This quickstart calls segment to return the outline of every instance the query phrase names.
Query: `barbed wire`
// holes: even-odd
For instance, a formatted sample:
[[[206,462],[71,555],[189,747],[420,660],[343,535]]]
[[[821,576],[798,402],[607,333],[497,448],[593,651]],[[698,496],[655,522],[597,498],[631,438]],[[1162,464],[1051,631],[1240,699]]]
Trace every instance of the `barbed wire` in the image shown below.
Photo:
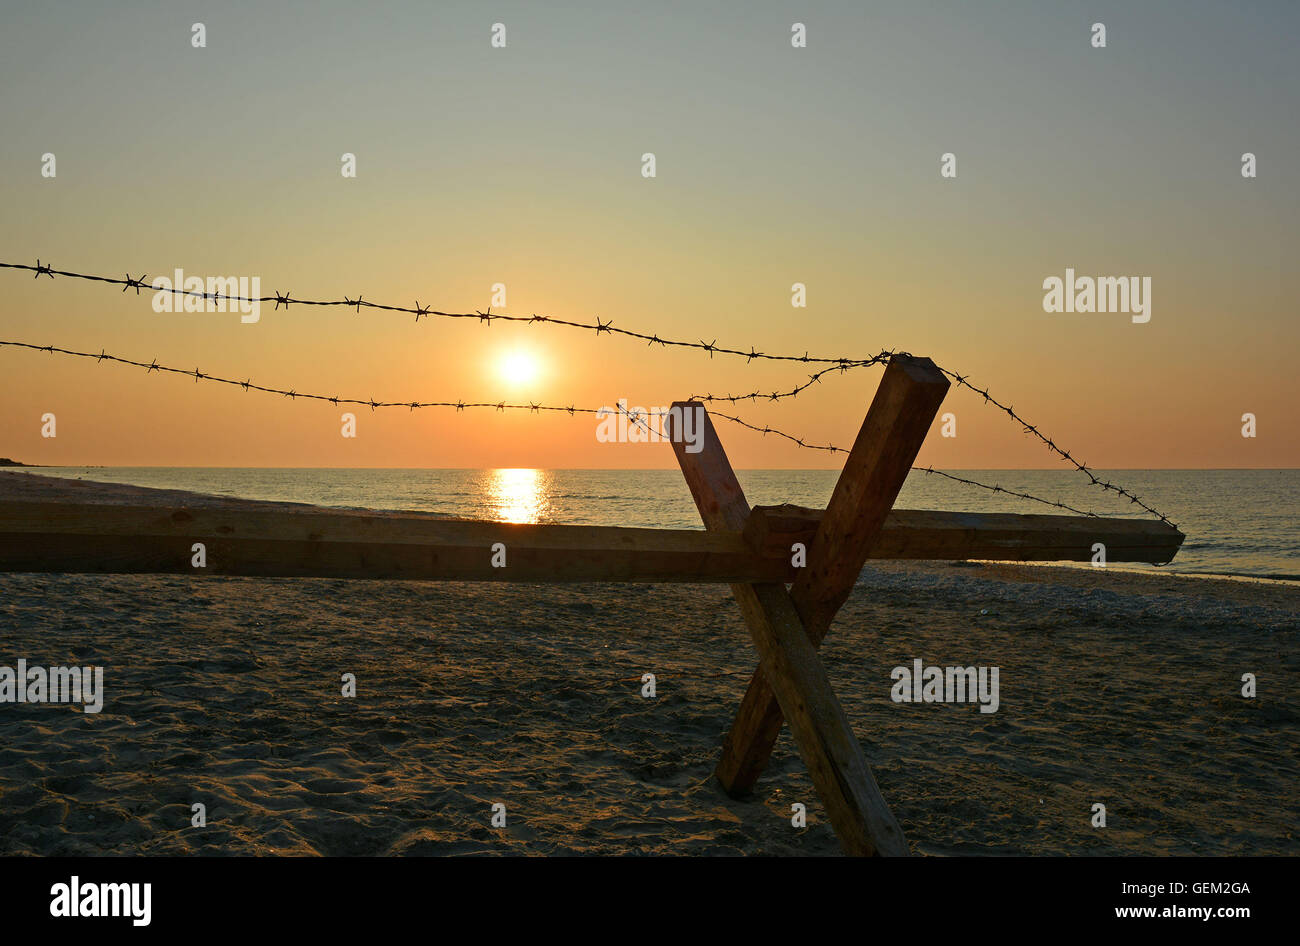
[[[148,276],[116,278],[54,269],[52,265],[38,260],[35,265],[0,262],[0,268],[34,272],[36,280],[42,275],[66,277],[123,286],[123,293],[133,287],[138,295],[141,288],[218,302],[274,303],[277,310],[282,303],[287,309],[291,303],[313,306],[353,306],[359,314],[362,306],[379,310],[414,314],[417,323],[422,316],[456,319],[477,319],[489,325],[493,319],[515,322],[554,324],[602,333],[618,334],[661,345],[702,350],[710,353],[745,357],[747,363],[756,359],[823,364],[828,366],[808,376],[809,380],[786,392],[754,392],[742,395],[698,395],[691,398],[707,403],[767,400],[776,401],[795,397],[816,383],[826,374],[885,363],[897,352],[887,349],[867,358],[827,357],[811,356],[807,351],[801,356],[759,352],[751,346],[749,352],[717,345],[717,339],[710,343],[667,339],[630,330],[612,327],[612,320],[602,323],[598,316],[594,324],[537,315],[515,316],[487,312],[459,313],[443,312],[415,303],[415,308],[388,305],[364,301],[360,292],[357,299],[329,300],[292,299],[289,293],[274,292],[272,296],[250,297],[146,284]],[[969,376],[935,365],[960,387],[966,387],[983,398],[984,402],[1005,413],[1052,452],[1065,460],[1089,479],[1091,485],[1112,492],[1168,524],[1174,525],[1167,517],[1125,488],[1098,477],[1094,471],[1022,418],[1010,407],[995,399],[987,389],[979,389],[969,382]],[[406,404],[330,398],[318,395],[300,395],[296,392],[257,388],[272,393],[373,406],[439,407],[448,406],[459,408],[491,406],[507,409],[505,404],[449,402],[433,402]],[[801,447],[836,452],[848,452],[835,446],[807,444],[803,439],[768,427],[759,428],[733,417],[718,414],[727,419],[763,433],[776,433]],[[509,407],[575,413],[572,408],[542,406],[529,404]],[[1042,503],[1076,511],[1072,507],[1035,497],[1026,497]],[[995,492],[1008,492],[986,484],[975,484]],[[224,379],[212,379],[231,384],[240,383]],[[167,369],[182,374],[191,374],[185,370]],[[130,364],[138,364],[129,360],[115,359]]]
[[[692,395],[690,399],[708,403],[727,402],[734,404],[740,401],[777,401],[796,397],[801,393],[819,382],[824,375],[837,371],[842,373],[854,369],[887,363],[890,358],[899,353],[895,350],[883,350],[869,358],[854,360],[844,359],[835,364],[809,375],[809,380],[784,393],[775,391],[768,393],[757,391],[741,395],[734,394],[720,395],[707,394],[703,395]]]
[[[942,472],[931,467],[911,466],[911,471],[940,476],[962,483],[990,491],[1032,501],[1089,517],[1099,517],[1097,513],[1079,509],[1063,503],[1004,488],[997,484],[992,485]],[[831,445],[824,446],[807,444],[800,439],[769,426],[758,427],[739,418],[715,411],[710,413],[710,417],[719,417],[762,434],[774,434],[791,441],[795,442],[798,446],[833,452],[848,452],[842,448]]]
[[[1042,434],[1036,426],[1028,423],[1009,406],[1002,404],[985,389],[977,388],[964,376],[937,365],[938,370],[957,384],[981,396],[985,403],[1001,411],[1020,424],[1025,432],[1035,437],[1051,451],[1071,464],[1076,470],[1089,478],[1091,485],[1113,492],[1155,516],[1162,522],[1173,525],[1171,521],[1127,489],[1098,477],[1094,470]],[[893,352],[883,352],[876,356],[848,364],[831,366],[809,376],[809,380],[787,392],[782,392],[715,395],[693,395],[691,399],[707,403],[751,401],[777,401],[796,397],[817,382],[827,373],[874,365],[886,362]],[[809,446],[800,439],[769,428],[759,428],[744,424],[763,433],[776,433],[802,446]],[[1022,494],[1010,493],[1076,512],[1073,507]],[[983,484],[977,484],[998,492],[1012,492]],[[827,449],[834,452],[842,449],[835,447],[813,447],[813,449]]]
[[[364,300],[360,292],[355,300],[345,296],[342,300],[313,300],[297,298],[274,291],[271,296],[251,297],[148,284],[148,275],[118,278],[53,269],[51,264],[42,264],[38,258],[36,265],[0,262],[0,268],[34,272],[37,279],[42,275],[66,277],[123,286],[123,293],[133,287],[139,295],[141,289],[221,303],[275,303],[275,309],[293,304],[310,306],[355,308],[358,313],[362,307],[415,315],[417,323],[421,317],[476,320],[489,325],[494,321],[551,324],[592,331],[598,334],[616,334],[645,341],[650,345],[696,349],[710,353],[744,357],[747,361],[762,360],[853,365],[861,359],[810,356],[806,351],[803,356],[764,353],[751,348],[749,352],[718,345],[716,339],[712,342],[670,339],[613,326],[612,320],[603,322],[597,316],[594,324],[535,314],[523,315],[492,314],[490,305],[486,311],[450,312],[437,310],[415,303],[415,307],[383,304]]]
[[[255,384],[249,378],[243,381],[225,378],[202,372],[197,368],[191,370],[161,365],[155,359],[148,363],[108,354],[103,350],[98,354],[72,350],[50,345],[42,346],[16,341],[0,340],[0,347],[13,347],[94,359],[98,362],[107,361],[125,365],[144,368],[149,372],[171,373],[194,378],[196,382],[203,380],[239,387],[243,389],[284,396],[288,398],[323,401],[336,405],[352,405],[370,407],[372,412],[379,408],[404,407],[413,410],[423,408],[446,407],[458,409],[493,408],[499,411],[514,410],[527,410],[532,413],[559,412],[573,415],[612,412],[612,408],[579,408],[573,405],[565,406],[545,405],[533,402],[518,404],[505,402],[425,401],[383,401],[316,394]],[[616,407],[631,420],[641,422],[642,416],[664,416],[662,412],[627,411],[620,403]],[[647,430],[655,430],[642,422]]]
[[[645,409],[628,410],[620,401],[612,408],[606,406],[598,408],[541,404],[534,402],[519,404],[502,401],[395,401],[325,395],[257,384],[248,378],[242,381],[206,373],[197,368],[193,370],[161,365],[154,358],[149,362],[112,355],[102,349],[99,354],[11,340],[0,340],[0,346],[92,359],[98,363],[106,361],[146,369],[147,373],[168,373],[240,388],[244,390],[279,395],[293,399],[316,400],[336,405],[353,405],[370,408],[372,412],[381,408],[406,408],[410,411],[426,408],[454,408],[458,410],[491,408],[498,411],[525,410],[531,413],[545,412],[602,416],[617,411],[659,438],[668,439],[668,435],[651,426],[645,419],[671,416],[670,412]],[[995,493],[1001,493],[1096,518],[1096,513],[1080,510],[1059,502],[956,476],[932,469],[913,466],[912,471],[941,476]],[[830,444],[814,444],[770,426],[759,427],[733,415],[712,411],[708,416],[722,419],[761,434],[774,434],[807,449],[848,453],[846,449]]]
[[[1068,511],[1088,517],[1098,518],[1098,514],[1090,511],[1082,510],[1058,501],[1048,500],[1029,494],[1004,488],[996,484],[992,486],[944,472],[928,467],[924,468],[912,467],[912,470],[942,477],[964,484],[978,486],[996,493],[1001,493],[1014,497],[1032,501]]]
[[[978,388],[969,382],[968,378],[944,368],[936,366],[959,386],[967,388],[983,398],[984,402],[1003,412],[1022,426],[1023,430],[1036,438],[1052,452],[1066,460],[1079,472],[1087,476],[1093,485],[1114,493],[1156,517],[1162,522],[1172,526],[1174,525],[1169,519],[1128,490],[1096,476],[1094,471],[1083,462],[1078,460],[1068,451],[1056,445],[1054,441],[1041,433],[1035,425],[1031,425],[1015,412],[1013,408],[1000,402],[985,389]]]

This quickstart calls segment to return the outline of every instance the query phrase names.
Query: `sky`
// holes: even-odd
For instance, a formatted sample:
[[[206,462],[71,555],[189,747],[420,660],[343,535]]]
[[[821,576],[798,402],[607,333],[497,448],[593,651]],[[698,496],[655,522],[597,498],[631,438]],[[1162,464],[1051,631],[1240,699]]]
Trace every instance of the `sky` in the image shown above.
[[[1291,280],[1300,246],[1300,57],[1294,56],[1300,6],[1290,3],[911,3],[220,3],[8,4],[0,44],[0,260],[96,274],[257,276],[265,293],[482,311],[503,283],[508,314],[541,314],[748,350],[858,359],[888,348],[910,351],[970,377],[1095,468],[1300,467],[1297,303]],[[722,357],[555,326],[426,319],[365,309],[266,306],[252,325],[228,313],[158,313],[148,292],[0,269],[0,339],[111,354],[306,392],[381,400],[661,406],[694,394],[787,390],[807,379],[807,366]],[[594,417],[445,409],[358,411],[355,437],[342,437],[342,408],[0,345],[0,455],[42,465],[648,468],[676,466],[667,445],[600,442]],[[956,437],[932,428],[919,461],[945,469],[1060,468],[1061,462],[971,392],[953,389],[940,412],[954,415]],[[797,398],[721,409],[815,442],[850,446],[881,375],[878,366],[826,377]],[[1044,279],[1078,275],[1150,277],[1150,315],[1043,311]],[[843,460],[723,423],[718,429],[735,467],[830,468]],[[806,24],[807,47],[791,45],[793,23]],[[1241,176],[1244,152],[1256,155],[1257,177]],[[502,368],[521,361],[535,366],[531,380]],[[356,155],[356,178],[341,175],[342,154]],[[505,24],[506,47],[492,47],[493,24]],[[1106,47],[1093,47],[1093,23],[1106,25]],[[192,46],[192,24],[202,22],[207,47]],[[941,176],[942,155],[955,156],[956,177]],[[806,307],[792,306],[793,284],[806,286]],[[1241,436],[1245,413],[1256,416],[1256,437]],[[643,176],[643,154],[655,154],[655,177]],[[42,176],[44,154],[55,155],[56,176]]]

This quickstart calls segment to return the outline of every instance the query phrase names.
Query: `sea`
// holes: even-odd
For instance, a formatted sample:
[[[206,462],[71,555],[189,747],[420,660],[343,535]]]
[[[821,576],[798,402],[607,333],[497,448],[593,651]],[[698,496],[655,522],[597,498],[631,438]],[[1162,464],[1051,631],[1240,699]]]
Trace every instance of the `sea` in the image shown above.
[[[42,467],[29,470],[41,474],[256,499],[308,503],[330,507],[412,510],[452,516],[505,521],[675,528],[703,528],[683,479],[678,470],[169,468],[165,467]],[[1122,486],[1165,515],[1185,533],[1186,539],[1174,561],[1166,566],[1111,565],[1130,570],[1300,582],[1300,469],[1280,470],[1119,470],[1099,472],[1099,477]],[[1105,515],[1145,517],[1143,510],[1090,484],[1086,476],[1072,471],[1016,470],[960,470],[951,474]],[[896,504],[899,508],[1063,514],[1062,510],[913,470]],[[736,471],[751,505],[788,503],[820,508],[830,499],[838,470],[744,470]]]

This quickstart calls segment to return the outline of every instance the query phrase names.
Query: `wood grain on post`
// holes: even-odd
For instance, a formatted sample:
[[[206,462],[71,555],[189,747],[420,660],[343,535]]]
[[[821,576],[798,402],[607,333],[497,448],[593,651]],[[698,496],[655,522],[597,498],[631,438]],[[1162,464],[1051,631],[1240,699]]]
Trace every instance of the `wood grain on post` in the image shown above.
[[[0,502],[0,571],[83,573],[165,573],[204,576],[319,577],[391,580],[721,582],[737,580],[782,580],[788,573],[788,559],[757,556],[739,533],[452,520],[436,516],[316,508],[288,509],[267,503],[229,503],[214,507],[123,505],[82,502]],[[191,566],[193,543],[205,546],[207,567]],[[505,567],[495,567],[494,547],[503,547]]]
[[[762,671],[772,683],[771,692],[788,717],[794,739],[846,854],[906,856],[909,850],[901,829],[887,806],[863,756],[860,744],[831,687],[830,682],[783,583],[738,583],[731,586],[759,654]],[[748,503],[702,403],[678,402],[673,407],[697,412],[703,449],[689,453],[681,437],[673,438],[673,448],[702,518],[709,530],[742,531],[749,512]]]
[[[990,513],[892,509],[869,552],[868,559],[967,561],[1091,562],[1096,555],[1095,544],[1104,544],[1107,562],[1166,564],[1173,559],[1186,536],[1170,524],[1148,519],[1005,513]],[[786,504],[778,506],[754,506],[743,535],[756,554],[763,558],[784,557],[788,562],[794,542],[812,546],[825,511]],[[790,569],[790,581],[797,574]]]
[[[897,354],[891,358],[806,555],[807,563],[796,578],[789,594],[815,648],[822,641],[836,613],[849,596],[949,388],[949,380],[929,359]],[[727,738],[716,773],[725,790],[736,797],[750,792],[770,757],[783,721],[783,710],[761,666],[755,672]]]

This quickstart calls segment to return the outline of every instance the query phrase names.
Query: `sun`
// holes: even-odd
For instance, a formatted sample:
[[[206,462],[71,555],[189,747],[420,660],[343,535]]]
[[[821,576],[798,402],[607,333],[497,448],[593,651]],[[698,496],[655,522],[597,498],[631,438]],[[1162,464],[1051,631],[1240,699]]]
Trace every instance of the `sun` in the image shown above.
[[[540,366],[538,360],[531,352],[517,350],[506,354],[501,360],[499,368],[501,378],[513,385],[520,385],[528,383],[536,379],[540,372]]]

